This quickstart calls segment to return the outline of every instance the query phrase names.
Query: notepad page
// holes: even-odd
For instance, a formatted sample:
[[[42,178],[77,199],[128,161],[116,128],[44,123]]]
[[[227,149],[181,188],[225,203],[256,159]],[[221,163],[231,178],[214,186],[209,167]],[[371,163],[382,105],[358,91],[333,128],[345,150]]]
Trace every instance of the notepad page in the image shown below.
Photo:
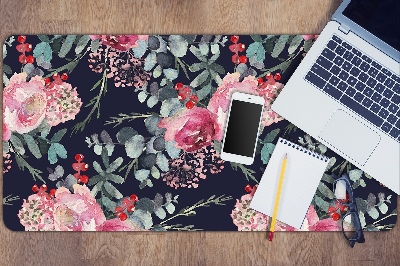
[[[278,211],[277,220],[300,230],[311,202],[328,163],[328,158],[321,156],[314,156],[305,150],[305,148],[296,149],[295,145],[288,141],[280,138],[268,163],[256,192],[250,205],[251,208],[268,216],[272,216],[283,158],[287,153],[287,163]]]

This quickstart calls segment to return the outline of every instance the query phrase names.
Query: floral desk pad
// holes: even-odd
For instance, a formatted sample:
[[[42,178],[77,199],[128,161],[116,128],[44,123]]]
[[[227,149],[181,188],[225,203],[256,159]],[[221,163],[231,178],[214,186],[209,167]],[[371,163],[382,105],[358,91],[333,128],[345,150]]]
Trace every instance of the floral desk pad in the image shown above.
[[[336,231],[342,229],[341,218],[347,209],[334,200],[331,172],[339,175],[349,173],[358,206],[360,219],[364,230],[377,231],[392,229],[396,221],[397,211],[396,195],[366,174],[335,154],[271,110],[270,106],[317,37],[313,35],[255,35],[245,36],[199,35],[43,35],[31,36],[15,35],[6,39],[3,45],[3,216],[6,227],[16,231],[188,231],[204,230],[225,231],[265,231],[268,227],[268,217],[248,207],[279,136],[293,141],[310,149],[330,157],[329,167],[323,176],[306,216],[301,231]],[[248,166],[223,161],[219,155],[230,95],[235,91],[261,95],[266,99],[254,165]],[[279,223],[277,231],[294,231],[295,229]]]

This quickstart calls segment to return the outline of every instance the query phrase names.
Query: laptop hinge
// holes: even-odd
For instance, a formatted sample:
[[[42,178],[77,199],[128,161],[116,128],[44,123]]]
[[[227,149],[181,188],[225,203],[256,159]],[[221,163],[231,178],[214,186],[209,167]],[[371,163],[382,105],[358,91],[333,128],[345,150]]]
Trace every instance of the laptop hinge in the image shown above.
[[[341,24],[338,29],[342,32],[347,35],[349,33],[350,29],[345,25]]]

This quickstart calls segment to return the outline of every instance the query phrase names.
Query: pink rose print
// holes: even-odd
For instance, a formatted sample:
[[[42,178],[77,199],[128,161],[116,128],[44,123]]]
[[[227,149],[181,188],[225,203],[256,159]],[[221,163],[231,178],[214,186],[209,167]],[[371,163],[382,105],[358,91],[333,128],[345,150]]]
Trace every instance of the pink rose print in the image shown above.
[[[188,152],[191,152],[202,148],[202,147],[210,145],[213,139],[221,141],[223,132],[217,121],[217,116],[206,109],[196,106],[191,109],[183,108],[171,117],[164,118],[159,122],[158,127],[167,129],[165,133],[165,139],[168,141],[176,141],[178,147]]]
[[[146,40],[148,39],[148,35],[89,35],[92,40],[100,39],[102,44],[109,46],[117,50],[124,51],[126,51],[130,49],[138,46],[138,40]]]

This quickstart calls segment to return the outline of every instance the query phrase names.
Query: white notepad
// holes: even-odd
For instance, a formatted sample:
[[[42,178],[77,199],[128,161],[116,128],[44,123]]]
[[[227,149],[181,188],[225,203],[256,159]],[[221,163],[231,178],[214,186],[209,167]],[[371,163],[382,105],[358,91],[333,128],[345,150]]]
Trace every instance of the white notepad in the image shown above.
[[[285,154],[287,154],[287,162],[285,174],[278,211],[277,220],[298,229],[300,229],[317,188],[327,166],[329,158],[313,152],[305,148],[284,139],[280,138],[279,139],[271,157],[250,205],[251,208],[268,216],[272,216],[282,163]]]

